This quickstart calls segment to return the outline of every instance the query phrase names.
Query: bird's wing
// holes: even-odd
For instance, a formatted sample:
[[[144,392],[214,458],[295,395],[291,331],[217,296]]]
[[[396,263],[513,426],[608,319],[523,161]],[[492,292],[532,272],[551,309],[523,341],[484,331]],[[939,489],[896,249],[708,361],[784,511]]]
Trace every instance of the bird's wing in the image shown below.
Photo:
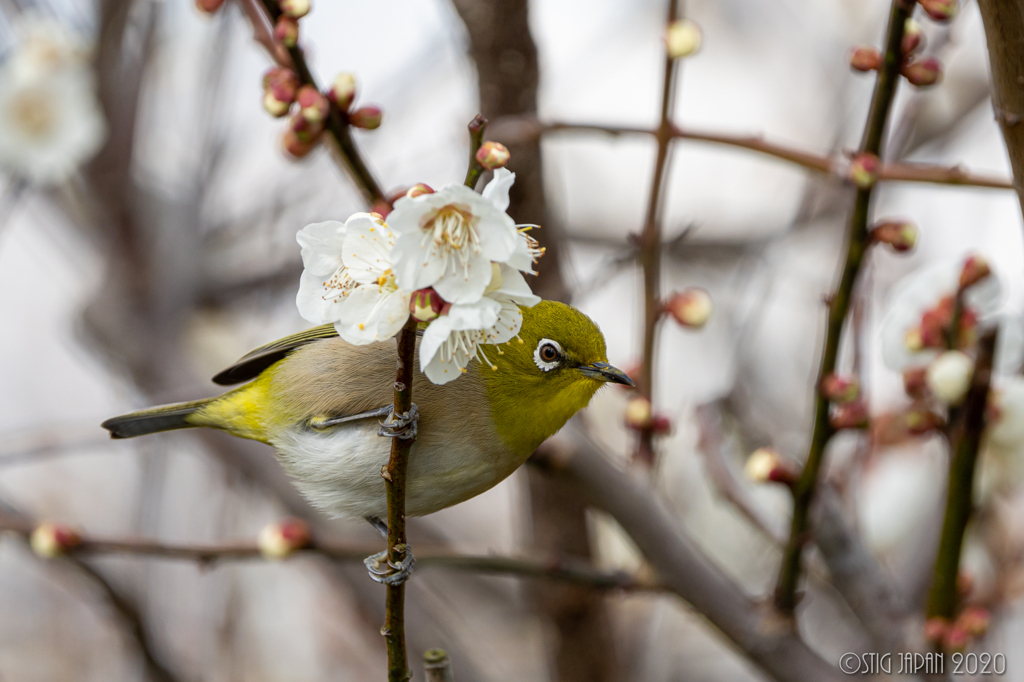
[[[219,385],[231,385],[244,382],[256,377],[267,368],[283,358],[296,348],[321,340],[338,336],[333,325],[328,324],[312,328],[289,336],[258,348],[250,352],[241,358],[232,365],[219,373],[213,378],[213,382]]]

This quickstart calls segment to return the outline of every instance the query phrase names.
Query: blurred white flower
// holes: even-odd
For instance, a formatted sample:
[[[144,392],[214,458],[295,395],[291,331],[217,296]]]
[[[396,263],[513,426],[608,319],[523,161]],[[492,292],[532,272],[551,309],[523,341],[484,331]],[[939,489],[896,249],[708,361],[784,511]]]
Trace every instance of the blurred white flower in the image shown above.
[[[928,336],[936,331],[921,324],[927,313],[930,319],[940,316],[940,312],[950,310],[951,299],[956,293],[963,264],[963,258],[939,263],[910,274],[899,283],[893,292],[890,305],[881,325],[882,356],[886,366],[896,371],[928,364],[943,351]],[[972,325],[993,319],[1002,304],[1003,292],[997,274],[993,274],[969,288],[965,294],[965,320]],[[1013,373],[1019,368],[1024,357],[1024,329],[1016,318],[1003,317],[999,319],[1000,330],[995,360],[996,371],[1003,374]]]
[[[1006,447],[1018,447],[1024,444],[1024,377],[1014,376],[1001,381],[999,387],[993,391],[989,401],[989,407],[992,414],[988,430],[988,436],[991,443]]]
[[[967,355],[959,351],[947,351],[938,356],[928,367],[926,374],[926,383],[932,394],[947,404],[955,405],[961,402],[968,391],[974,370],[974,361]]]
[[[462,184],[450,184],[437,191],[399,199],[388,217],[390,226],[398,236],[393,255],[398,285],[410,291],[432,287],[446,300],[454,304],[478,302],[491,281],[491,262],[505,263],[515,254],[524,236],[518,231],[514,222],[505,212],[509,204],[508,193],[516,176],[505,169],[499,169],[480,195]]]
[[[106,127],[95,92],[94,80],[84,60],[84,50],[72,34],[58,23],[34,21],[22,27],[20,41],[6,61],[0,67],[0,164],[5,170],[37,183],[58,183],[63,181],[100,148],[105,135]]]
[[[475,358],[493,367],[480,345],[505,343],[517,335],[522,325],[521,304],[530,307],[542,300],[533,294],[519,271],[507,265],[491,264],[493,271],[483,297],[475,302],[467,304],[453,303],[447,313],[434,320],[425,331],[420,346],[420,368],[435,385],[447,383],[459,377],[471,360]]]
[[[300,314],[314,324],[333,324],[341,337],[350,343],[364,345],[392,337],[401,329],[409,315],[410,292],[398,289],[392,269],[391,254],[395,241],[388,225],[367,213],[355,213],[343,224],[337,221],[328,221],[305,226],[297,235],[304,266],[296,301]]]

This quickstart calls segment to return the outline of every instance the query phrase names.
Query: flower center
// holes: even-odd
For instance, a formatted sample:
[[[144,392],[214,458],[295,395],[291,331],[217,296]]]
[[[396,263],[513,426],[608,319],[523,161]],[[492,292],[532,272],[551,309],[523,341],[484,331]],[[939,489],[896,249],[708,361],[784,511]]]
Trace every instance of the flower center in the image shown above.
[[[38,91],[26,90],[15,97],[9,107],[9,114],[17,128],[30,137],[38,139],[46,136],[53,130],[55,118],[50,99]]]
[[[448,205],[441,208],[423,224],[424,234],[422,244],[432,241],[440,257],[446,261],[456,261],[455,265],[467,272],[470,256],[480,251],[480,240],[475,218],[469,210],[455,205]]]
[[[381,293],[390,293],[396,291],[398,288],[392,269],[388,268],[376,281]]]
[[[346,297],[357,284],[348,272],[348,268],[342,265],[335,272],[323,285],[324,290],[323,297],[324,300],[337,300]]]

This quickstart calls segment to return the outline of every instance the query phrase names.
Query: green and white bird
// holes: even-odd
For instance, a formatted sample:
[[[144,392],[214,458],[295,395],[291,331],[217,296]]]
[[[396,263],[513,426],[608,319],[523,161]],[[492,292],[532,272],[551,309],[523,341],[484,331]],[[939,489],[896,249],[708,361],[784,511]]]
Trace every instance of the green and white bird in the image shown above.
[[[371,518],[386,517],[385,484],[380,471],[389,459],[390,439],[378,437],[378,422],[392,402],[396,347],[393,341],[357,346],[340,339],[331,325],[320,326],[254,350],[213,379],[221,385],[249,382],[220,396],[150,409],[109,419],[102,425],[117,439],[182,428],[207,427],[272,445],[294,482],[313,505],[333,516]],[[418,436],[409,455],[406,514],[419,517],[456,504],[490,489],[515,471],[545,439],[557,432],[606,383],[633,385],[628,375],[607,363],[605,339],[595,323],[575,308],[547,300],[523,310],[523,324],[518,337],[487,352],[493,364],[471,363],[463,377],[443,385],[434,385],[416,370],[412,398],[419,408]]]

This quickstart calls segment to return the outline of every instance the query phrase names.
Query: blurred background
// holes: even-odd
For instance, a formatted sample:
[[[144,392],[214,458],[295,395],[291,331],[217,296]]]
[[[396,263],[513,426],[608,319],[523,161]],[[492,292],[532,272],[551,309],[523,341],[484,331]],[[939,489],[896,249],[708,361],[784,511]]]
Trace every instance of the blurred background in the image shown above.
[[[260,79],[270,62],[235,2],[208,16],[187,0],[3,0],[0,4],[0,166],[0,506],[8,512],[69,524],[103,536],[144,536],[179,542],[250,538],[283,514],[303,515],[319,533],[373,543],[372,528],[320,518],[299,498],[265,446],[197,432],[178,432],[131,442],[109,442],[99,422],[134,408],[215,393],[209,378],[250,349],[305,327],[294,305],[301,265],[295,234],[303,225],[366,210],[360,195],[323,148],[294,161],[280,149],[284,124],[263,112]],[[738,473],[751,450],[767,445],[797,459],[806,452],[826,293],[834,286],[852,192],[842,181],[740,149],[681,140],[673,144],[664,216],[663,290],[704,286],[715,300],[715,316],[699,333],[666,323],[659,336],[654,403],[674,426],[659,442],[657,466],[646,475],[707,553],[755,597],[770,595],[780,554],[770,535],[788,528],[788,496],[779,490],[740,481],[766,528],[758,528],[723,497],[705,446],[712,435],[722,441],[719,464]],[[320,0],[302,24],[302,43],[322,84],[344,70],[358,75],[359,100],[383,107],[383,127],[353,135],[386,190],[461,181],[466,169],[468,120],[482,111],[500,142],[503,117],[652,128],[658,124],[665,7],[663,0],[394,0],[384,3]],[[383,591],[362,569],[311,557],[213,567],[121,557],[44,563],[16,538],[0,537],[0,680],[367,680],[384,675]],[[762,676],[678,597],[645,594],[600,594],[556,584],[421,570],[407,589],[410,657],[437,645],[450,651],[458,680],[753,680]],[[685,13],[703,28],[703,49],[682,64],[674,116],[685,129],[750,134],[831,157],[858,144],[874,79],[849,71],[849,47],[879,42],[889,4],[881,0],[690,0]],[[507,133],[516,180],[510,216],[542,225],[539,294],[571,301],[602,326],[614,365],[635,366],[640,350],[642,281],[631,236],[642,227],[656,150],[653,137],[564,132],[529,141]],[[876,194],[875,217],[907,217],[921,226],[919,244],[909,255],[876,251],[866,272],[856,328],[842,348],[843,366],[857,365],[876,414],[905,404],[900,375],[882,362],[880,328],[898,281],[917,270],[979,252],[989,259],[1003,284],[1002,311],[1015,316],[1024,311],[1024,247],[1020,206],[1013,191],[888,182]],[[616,525],[524,468],[492,491],[411,525],[410,542],[486,554],[588,554],[605,567],[641,570],[641,558]],[[946,64],[944,81],[930,90],[900,89],[890,129],[887,158],[940,163],[1009,178],[1006,152],[992,113],[984,35],[976,5],[969,2],[947,28],[923,21],[927,47]],[[921,582],[921,543],[933,542],[944,499],[945,451],[932,437],[858,453],[852,442],[835,444],[846,507],[868,544],[899,584]],[[999,469],[992,514],[974,524],[965,554],[974,600],[994,610],[987,650],[1006,654],[1008,679],[1024,679],[1020,597],[1024,520],[1016,469]],[[803,604],[803,635],[828,659],[869,646],[841,600],[822,582],[812,580]],[[567,430],[586,430],[625,466],[636,438],[622,423],[627,394],[608,387]],[[21,100],[16,97],[41,62],[58,73]],[[36,148],[18,137],[18,126],[54,132]]]

